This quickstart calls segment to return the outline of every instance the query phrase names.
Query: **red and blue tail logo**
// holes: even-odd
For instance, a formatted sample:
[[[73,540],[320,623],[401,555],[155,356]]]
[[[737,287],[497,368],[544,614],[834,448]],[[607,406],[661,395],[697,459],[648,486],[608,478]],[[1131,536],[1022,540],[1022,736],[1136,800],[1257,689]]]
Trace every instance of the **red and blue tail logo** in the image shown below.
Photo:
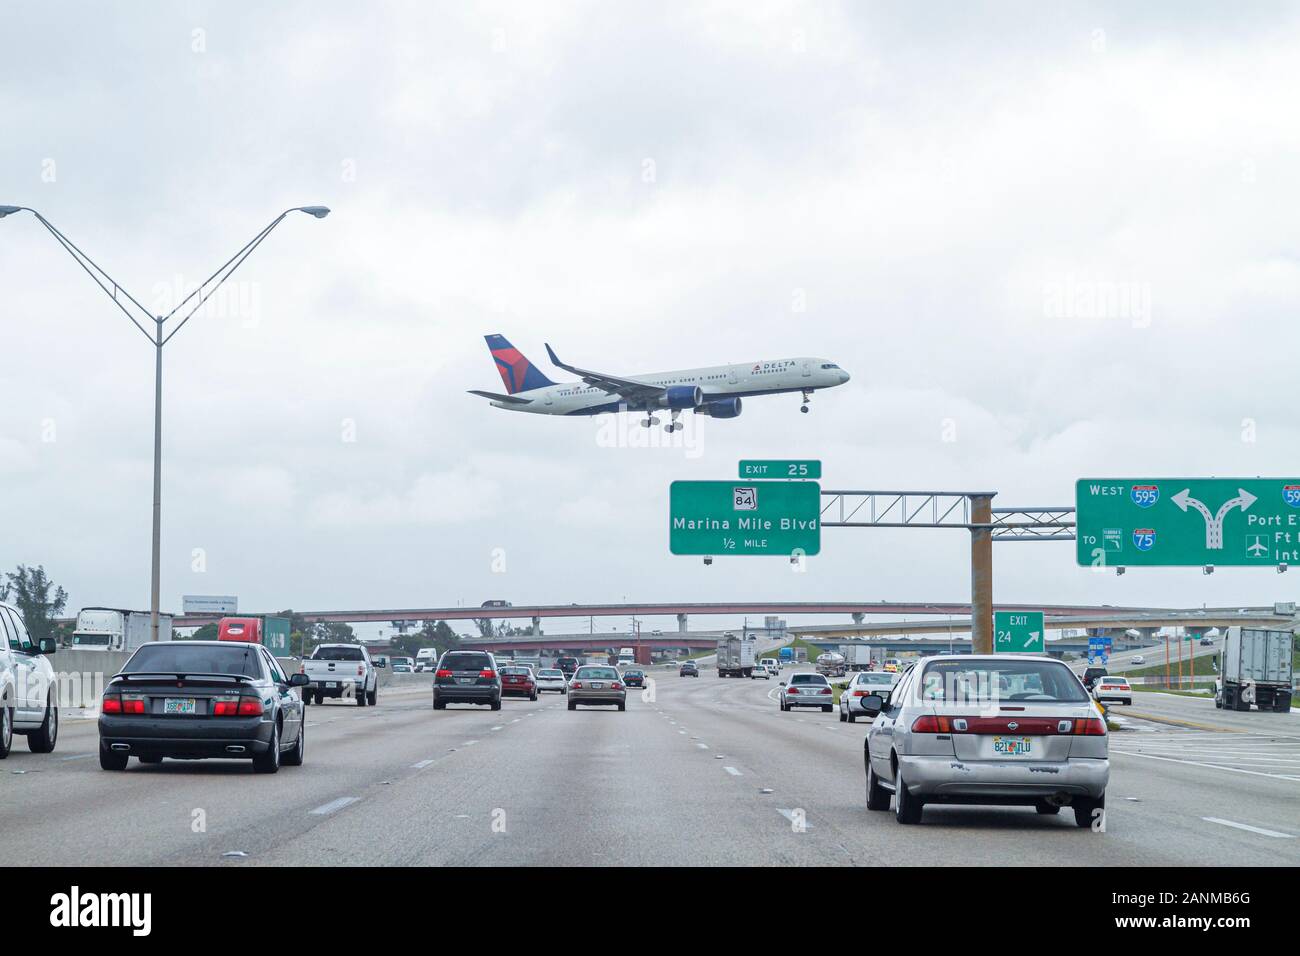
[[[485,338],[507,391],[510,395],[556,384],[548,378],[503,336],[499,334],[488,334]]]

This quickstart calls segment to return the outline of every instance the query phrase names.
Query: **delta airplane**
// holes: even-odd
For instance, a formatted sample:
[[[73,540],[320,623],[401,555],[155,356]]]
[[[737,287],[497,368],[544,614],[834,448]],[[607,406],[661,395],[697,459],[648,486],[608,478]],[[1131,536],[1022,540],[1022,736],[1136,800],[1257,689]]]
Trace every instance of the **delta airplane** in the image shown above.
[[[671,433],[684,427],[678,419],[684,410],[716,418],[735,418],[741,414],[742,398],[771,394],[802,392],[801,412],[807,413],[812,392],[849,382],[850,375],[836,364],[819,358],[788,358],[623,377],[582,369],[563,363],[547,343],[547,352],[553,365],[580,378],[581,382],[553,383],[502,335],[492,334],[484,337],[506,388],[506,394],[474,390],[469,393],[488,399],[495,408],[549,415],[580,416],[631,410],[647,414],[640,424],[647,428],[660,423],[654,412],[667,409],[672,417],[664,430]]]

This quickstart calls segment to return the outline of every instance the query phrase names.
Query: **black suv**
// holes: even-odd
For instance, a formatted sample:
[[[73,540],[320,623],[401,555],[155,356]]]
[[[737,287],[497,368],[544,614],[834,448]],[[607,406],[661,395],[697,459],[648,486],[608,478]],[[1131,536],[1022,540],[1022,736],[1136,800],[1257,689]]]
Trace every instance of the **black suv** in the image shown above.
[[[490,653],[481,651],[446,651],[439,661],[433,684],[433,710],[444,709],[448,703],[488,704],[492,710],[501,710],[502,681],[494,658]]]
[[[576,671],[580,663],[578,658],[570,656],[558,657],[555,663],[555,667],[559,669],[565,674],[566,678],[571,678]]]
[[[1085,689],[1091,692],[1098,678],[1105,677],[1108,673],[1108,669],[1104,667],[1090,666],[1083,672],[1082,681]]]
[[[679,676],[684,677],[686,676],[699,677],[699,670],[697,664],[693,661],[687,661],[682,663],[679,669]]]

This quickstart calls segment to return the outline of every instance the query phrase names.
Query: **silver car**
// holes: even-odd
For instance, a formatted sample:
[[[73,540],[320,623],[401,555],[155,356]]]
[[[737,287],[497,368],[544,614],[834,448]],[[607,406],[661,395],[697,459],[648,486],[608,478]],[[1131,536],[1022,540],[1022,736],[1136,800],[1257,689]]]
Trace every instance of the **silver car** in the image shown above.
[[[1098,710],[1066,664],[1042,657],[1001,654],[936,656],[910,667],[886,698],[872,694],[862,699],[863,709],[875,718],[865,740],[866,796],[869,810],[887,810],[894,795],[896,820],[901,823],[918,823],[926,803],[1033,805],[1040,814],[1052,815],[1068,804],[1079,827],[1091,827],[1103,815],[1109,772],[1107,727]]]
[[[616,668],[611,666],[585,665],[578,668],[568,684],[568,710],[573,711],[579,704],[588,705],[616,705],[619,711],[626,710],[626,688]]]
[[[787,681],[781,681],[779,702],[781,711],[789,711],[796,707],[818,707],[829,714],[834,707],[833,690],[827,677],[819,673],[807,672],[799,672],[791,675]]]
[[[863,671],[855,673],[841,694],[839,705],[840,722],[856,722],[858,717],[871,719],[862,706],[863,698],[875,694],[883,697],[889,693],[900,676],[895,672],[875,671]]]

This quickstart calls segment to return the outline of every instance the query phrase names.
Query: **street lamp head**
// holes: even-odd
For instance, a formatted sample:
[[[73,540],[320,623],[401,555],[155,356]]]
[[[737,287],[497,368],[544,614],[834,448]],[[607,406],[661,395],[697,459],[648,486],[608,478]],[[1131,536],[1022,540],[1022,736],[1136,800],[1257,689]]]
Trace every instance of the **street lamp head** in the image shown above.
[[[22,211],[24,207],[8,205],[0,205],[0,218],[3,218],[9,215]]]
[[[324,219],[330,212],[330,208],[323,206],[306,206],[302,207],[297,207],[297,211],[301,211],[313,216],[318,219]]]

